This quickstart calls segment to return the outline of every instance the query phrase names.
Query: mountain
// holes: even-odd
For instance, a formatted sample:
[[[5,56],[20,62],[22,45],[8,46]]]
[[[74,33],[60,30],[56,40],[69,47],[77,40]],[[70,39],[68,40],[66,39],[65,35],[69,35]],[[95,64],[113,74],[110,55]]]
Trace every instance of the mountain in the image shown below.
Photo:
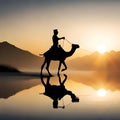
[[[3,42],[1,42],[0,45],[0,64],[2,65],[6,65],[14,67],[20,70],[21,69],[40,69],[41,63],[43,60],[44,59],[33,54],[28,51],[23,50],[11,44],[6,41]]]
[[[110,51],[112,52],[107,52],[103,54],[101,54],[97,52],[95,52],[91,54],[86,56],[73,59],[69,61],[68,62],[68,66],[73,69],[82,70],[104,70],[115,71],[119,71],[120,67],[120,52]]]

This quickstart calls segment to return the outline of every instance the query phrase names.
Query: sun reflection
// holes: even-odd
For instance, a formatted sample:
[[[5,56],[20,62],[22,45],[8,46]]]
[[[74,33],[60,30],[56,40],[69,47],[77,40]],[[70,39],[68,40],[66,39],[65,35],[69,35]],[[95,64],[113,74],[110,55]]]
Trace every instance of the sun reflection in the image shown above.
[[[104,88],[102,88],[98,90],[97,93],[98,96],[102,97],[106,96],[107,92]]]

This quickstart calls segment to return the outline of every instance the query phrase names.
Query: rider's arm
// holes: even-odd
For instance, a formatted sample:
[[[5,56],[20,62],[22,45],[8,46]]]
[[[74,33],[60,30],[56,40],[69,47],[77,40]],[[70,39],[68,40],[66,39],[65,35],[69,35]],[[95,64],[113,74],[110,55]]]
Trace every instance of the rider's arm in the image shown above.
[[[60,37],[62,38],[58,38],[58,40],[65,39],[65,37]]]

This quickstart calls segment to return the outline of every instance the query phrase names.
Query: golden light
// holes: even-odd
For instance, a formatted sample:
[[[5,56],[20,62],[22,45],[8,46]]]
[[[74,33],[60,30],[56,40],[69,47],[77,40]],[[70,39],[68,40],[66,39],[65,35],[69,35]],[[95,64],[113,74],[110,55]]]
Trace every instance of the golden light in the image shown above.
[[[103,54],[107,51],[107,47],[104,45],[99,45],[97,49],[98,52],[102,54]]]
[[[98,90],[97,93],[98,96],[102,97],[106,96],[107,92],[104,88],[102,88]]]

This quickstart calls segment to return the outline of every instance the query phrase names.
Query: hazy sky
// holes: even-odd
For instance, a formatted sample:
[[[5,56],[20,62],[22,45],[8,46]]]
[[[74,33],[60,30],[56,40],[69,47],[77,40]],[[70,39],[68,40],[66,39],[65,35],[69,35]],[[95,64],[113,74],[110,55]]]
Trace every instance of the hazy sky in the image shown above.
[[[64,36],[73,43],[80,43],[81,48],[85,49],[89,51],[95,51],[99,45],[105,45],[108,50],[120,50],[120,0],[0,0],[0,41],[6,40],[11,43],[23,49],[28,50],[35,54],[42,53],[49,49],[52,44],[52,39],[53,29],[57,28],[59,31],[59,36]],[[65,41],[65,47],[70,46]]]

